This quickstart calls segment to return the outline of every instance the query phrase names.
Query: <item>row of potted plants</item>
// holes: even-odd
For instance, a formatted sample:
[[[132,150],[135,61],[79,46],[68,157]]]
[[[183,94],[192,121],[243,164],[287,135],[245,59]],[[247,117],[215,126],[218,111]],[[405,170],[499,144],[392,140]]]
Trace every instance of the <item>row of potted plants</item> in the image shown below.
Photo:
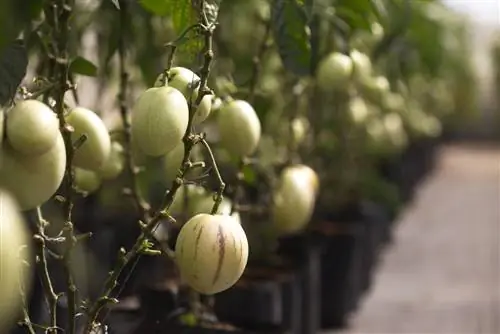
[[[40,28],[23,37],[33,72],[6,102],[2,113],[0,191],[15,213],[0,222],[28,227],[12,240],[12,249],[22,245],[29,251],[25,260],[32,275],[21,276],[30,300],[14,299],[24,315],[14,331],[81,332],[149,333],[226,331],[316,333],[322,328],[343,327],[371,286],[380,253],[391,239],[394,222],[422,178],[432,169],[435,149],[443,130],[463,123],[475,106],[475,88],[465,21],[436,1],[352,1],[208,0],[188,2],[144,0],[138,3],[122,0],[89,4],[52,0],[43,7]],[[88,52],[79,40],[91,35],[100,42],[92,46],[94,62],[77,55]],[[80,101],[84,79],[100,88],[91,101]],[[19,291],[17,284],[5,285],[6,290]],[[19,61],[5,50],[6,59]],[[0,257],[8,253],[0,244]]]

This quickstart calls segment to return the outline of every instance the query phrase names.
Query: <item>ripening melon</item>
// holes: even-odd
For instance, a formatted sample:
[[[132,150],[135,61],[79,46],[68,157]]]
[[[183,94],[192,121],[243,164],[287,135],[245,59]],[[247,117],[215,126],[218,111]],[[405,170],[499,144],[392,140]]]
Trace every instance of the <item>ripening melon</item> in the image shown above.
[[[224,291],[234,285],[242,275],[247,263],[249,249],[246,235],[241,225],[232,216],[222,215],[199,214],[191,218],[182,228],[176,241],[175,252],[175,258],[180,273],[181,279],[199,293],[210,295]]]

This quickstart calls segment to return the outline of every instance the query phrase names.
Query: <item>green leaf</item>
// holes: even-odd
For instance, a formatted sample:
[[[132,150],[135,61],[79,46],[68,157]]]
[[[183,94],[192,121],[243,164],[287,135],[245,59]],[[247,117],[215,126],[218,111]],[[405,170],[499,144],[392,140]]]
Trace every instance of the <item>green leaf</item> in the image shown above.
[[[368,16],[361,14],[363,13],[356,12],[350,9],[346,8],[337,8],[336,11],[336,15],[349,25],[351,29],[370,30],[371,26],[371,22],[369,20]]]
[[[187,28],[198,22],[198,18],[197,14],[189,0],[140,0],[140,4],[148,11],[156,15],[168,17],[171,19],[175,32],[179,35]],[[190,33],[186,34],[182,40],[176,42],[176,46],[183,46],[177,50],[178,52],[179,58],[188,62],[197,54],[201,47],[201,40],[195,36],[191,31]],[[209,20],[216,18],[218,11],[218,0],[205,1],[205,5],[207,8],[207,15]]]
[[[26,74],[26,70],[28,65],[28,55],[23,41],[19,40],[16,40],[3,49],[0,55],[0,105],[4,105],[14,98],[17,89]]]
[[[303,8],[294,0],[275,0],[272,7],[271,14],[273,34],[279,51],[280,56],[285,67],[290,71],[298,75],[306,75],[310,73],[311,59],[311,51],[309,38],[307,30],[308,26],[307,16]]]
[[[110,0],[115,7],[119,10],[120,10],[120,7],[119,0]]]
[[[69,70],[73,73],[75,74],[79,74],[87,76],[92,76],[92,77],[97,75],[97,66],[88,60],[82,57],[78,56],[71,62]]]
[[[254,169],[253,169],[249,166],[244,166],[242,171],[243,173],[245,182],[250,185],[255,185],[257,181],[257,177]]]
[[[29,27],[32,20],[40,16],[43,4],[43,0],[25,0],[21,1],[13,0],[2,0],[0,3],[0,50],[5,47],[8,47],[9,43],[16,39],[21,31]]]
[[[162,16],[166,16],[171,12],[173,5],[174,2],[184,3],[188,3],[189,5],[189,1],[183,0],[174,1],[168,0],[140,0],[140,4],[141,4],[143,8],[155,15]]]

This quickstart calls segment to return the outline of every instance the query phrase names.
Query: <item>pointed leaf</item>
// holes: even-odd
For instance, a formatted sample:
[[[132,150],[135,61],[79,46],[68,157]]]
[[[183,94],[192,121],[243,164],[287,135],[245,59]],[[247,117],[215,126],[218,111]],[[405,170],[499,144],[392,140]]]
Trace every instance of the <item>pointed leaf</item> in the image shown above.
[[[173,6],[172,3],[174,2],[170,0],[140,0],[140,4],[141,4],[143,8],[155,15],[161,16],[165,16],[172,12],[171,11]],[[184,0],[178,0],[179,3],[189,3],[188,1]]]
[[[139,0],[142,7],[155,15],[169,17],[176,33],[180,34],[187,28],[195,24],[198,20],[197,14],[192,5],[190,0]],[[181,45],[183,47],[178,49],[178,54],[181,54],[183,61],[192,58],[200,50],[201,44],[200,39],[194,38],[192,33],[188,33],[182,40],[176,42],[177,47]],[[210,9],[210,15],[208,12],[206,16],[217,15],[218,10],[218,6],[211,3],[219,0],[212,0],[204,2]],[[210,20],[211,18],[206,17]]]
[[[73,73],[75,74],[79,74],[87,76],[96,76],[97,74],[97,66],[88,60],[82,57],[78,56],[71,62],[69,70]]]
[[[23,41],[19,40],[16,40],[1,51],[0,56],[0,105],[4,105],[14,98],[17,89],[26,74],[26,70],[28,65],[28,55]]]
[[[310,72],[311,54],[309,36],[307,31],[308,27],[308,23],[307,16],[303,8],[294,0],[275,0],[272,7],[271,13],[273,34],[279,50],[279,53],[285,67],[290,71],[298,75],[306,75]]]

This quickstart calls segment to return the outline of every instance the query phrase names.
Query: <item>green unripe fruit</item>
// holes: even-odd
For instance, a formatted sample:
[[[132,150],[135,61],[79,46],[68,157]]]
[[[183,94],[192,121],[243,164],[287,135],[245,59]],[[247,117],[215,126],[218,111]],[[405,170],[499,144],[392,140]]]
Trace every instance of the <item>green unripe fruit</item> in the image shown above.
[[[123,170],[125,165],[125,161],[124,150],[123,146],[118,142],[114,141],[111,145],[111,149],[110,153],[103,166],[98,172],[98,174],[102,179],[109,180],[117,178]]]
[[[17,103],[8,113],[6,123],[6,137],[11,147],[16,151],[25,155],[37,155],[45,153],[55,144],[59,131],[59,122],[55,113],[45,104],[36,100],[26,100]]]
[[[234,100],[229,102],[218,111],[218,126],[220,138],[220,145],[231,154],[240,157],[248,156],[254,153],[258,145],[261,134],[261,123],[254,109],[248,102],[241,100]]]
[[[85,169],[96,171],[102,168],[109,156],[111,149],[111,140],[107,129],[104,123],[98,115],[91,110],[81,107],[76,107],[69,111],[66,118],[67,123],[73,127],[72,139],[75,143],[83,134],[87,138],[80,147],[75,150],[73,160],[73,165]]]
[[[311,219],[314,208],[318,186],[318,179],[315,173],[303,167],[299,167],[291,166],[283,170],[280,176],[278,185],[273,192],[273,201],[271,209],[271,213],[273,224],[277,233],[282,234],[291,234],[296,233],[304,229]]]
[[[168,80],[166,80],[166,85],[170,87],[174,88],[180,91],[184,96],[188,103],[191,101],[193,103],[195,102],[198,95],[198,89],[200,82],[200,77],[193,72],[189,69],[182,67],[172,67],[168,72]],[[163,73],[158,76],[155,82],[154,87],[161,87],[164,74]]]
[[[169,212],[174,215],[178,215],[184,212],[190,216],[193,216],[195,211],[195,207],[197,207],[199,201],[203,199],[207,196],[206,190],[201,186],[196,185],[192,184],[183,184],[177,191],[171,206]],[[187,197],[187,207],[184,206],[186,197]]]
[[[212,100],[214,99],[214,95],[208,94],[204,96],[203,97],[194,115],[193,122],[195,125],[200,124],[208,118],[211,112],[212,108]]]
[[[76,167],[74,170],[74,183],[77,190],[86,193],[92,193],[99,189],[101,182],[100,178],[96,172]]]
[[[189,117],[189,110],[186,100],[180,91],[171,87],[148,88],[135,103],[132,114],[132,123],[131,125],[132,137],[138,148],[147,155],[154,156],[160,156],[168,153],[180,144],[187,128]]]
[[[0,153],[2,160],[0,167],[0,187],[3,187],[13,195],[22,210],[26,210],[33,209],[49,200],[55,193],[59,187],[64,177],[66,165],[66,151],[63,138],[59,133],[55,144],[50,150],[43,154],[36,156],[25,156],[15,151],[8,145],[4,145]]]
[[[372,64],[370,58],[364,53],[360,52],[357,50],[352,50],[350,54],[353,64],[354,77],[358,83],[363,81],[372,76]]]
[[[172,150],[162,157],[162,161],[163,171],[164,169],[165,181],[168,183],[172,182],[176,177],[180,169],[184,156],[184,143],[181,141],[179,145],[178,145]]]
[[[20,313],[22,305],[21,289],[27,293],[32,278],[28,271],[28,263],[32,252],[30,239],[31,235],[23,218],[19,212],[20,209],[14,198],[4,190],[0,190],[0,268],[1,274],[0,283],[0,332],[4,333],[8,333]]]
[[[337,52],[333,52],[320,61],[317,68],[316,76],[318,87],[323,91],[327,91],[343,89],[349,84],[353,70],[353,64],[351,58],[348,56]]]

